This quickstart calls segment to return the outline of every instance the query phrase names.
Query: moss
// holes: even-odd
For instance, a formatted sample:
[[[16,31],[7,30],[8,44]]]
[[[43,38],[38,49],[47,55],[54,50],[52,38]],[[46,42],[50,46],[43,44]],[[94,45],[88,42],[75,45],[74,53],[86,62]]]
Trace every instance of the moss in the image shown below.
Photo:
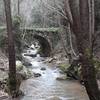
[[[13,19],[13,26],[19,28],[20,26],[21,21],[21,17],[19,16],[14,16]]]
[[[53,28],[33,28],[34,31],[38,31],[47,32],[57,32],[59,28],[55,28],[51,27]]]
[[[96,72],[100,72],[100,61],[95,58],[93,58],[93,62],[95,66],[96,70]]]
[[[29,31],[30,31],[43,32],[55,32],[55,33],[59,31],[59,27],[57,28],[52,27],[50,28],[39,28],[29,27],[24,28]],[[22,27],[21,29],[23,30]]]
[[[23,65],[21,61],[16,61],[16,67],[17,71],[19,71],[23,70]]]
[[[15,81],[14,77],[9,78],[11,79],[7,78],[6,80],[6,84],[4,88],[4,91],[10,95],[11,96],[15,98],[16,97],[20,96],[21,95],[25,95],[21,92],[23,91],[20,91],[20,85],[22,81],[22,78],[20,74],[18,74],[16,75],[16,79]],[[12,74],[12,76],[13,76],[13,75]]]
[[[31,70],[29,69],[27,69],[27,78],[31,77],[33,74]]]
[[[64,73],[67,69],[68,67],[69,69],[70,64],[68,64],[62,63],[64,64],[60,64],[59,67]]]
[[[11,91],[16,90],[16,79],[15,75],[11,75],[11,76],[8,80],[8,84],[9,88]]]
[[[22,33],[20,29],[20,25],[21,19],[19,16],[15,16],[13,19],[13,29],[14,35],[15,45],[16,53],[16,57],[17,59],[21,59],[22,43],[22,38],[21,33]],[[0,26],[0,47],[3,52],[7,55],[8,55],[8,49],[7,51],[8,47],[8,38],[6,30],[6,26]]]
[[[89,59],[91,57],[92,53],[91,54],[91,49],[87,48],[85,50],[85,54]]]
[[[42,53],[43,49],[41,47],[39,48],[37,53],[40,54]]]

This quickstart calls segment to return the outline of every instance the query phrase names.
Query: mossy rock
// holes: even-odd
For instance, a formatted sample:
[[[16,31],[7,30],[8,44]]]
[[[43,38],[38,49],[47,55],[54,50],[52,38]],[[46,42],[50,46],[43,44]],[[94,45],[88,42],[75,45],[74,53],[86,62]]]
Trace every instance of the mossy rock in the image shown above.
[[[23,69],[19,72],[22,76],[23,78],[23,80],[25,80],[32,76],[33,74],[32,70],[27,68],[24,66],[23,65]]]
[[[19,73],[21,76],[23,80],[27,79],[33,75],[32,71],[30,70],[32,69],[27,68],[23,65],[21,61],[16,61],[16,65],[17,73]]]
[[[17,71],[21,71],[23,69],[23,65],[21,61],[16,61],[16,69]]]
[[[62,63],[64,64],[59,64],[59,68],[64,72],[69,68],[70,64],[68,64]]]
[[[55,79],[58,80],[64,80],[68,79],[67,75],[65,74],[59,76]]]

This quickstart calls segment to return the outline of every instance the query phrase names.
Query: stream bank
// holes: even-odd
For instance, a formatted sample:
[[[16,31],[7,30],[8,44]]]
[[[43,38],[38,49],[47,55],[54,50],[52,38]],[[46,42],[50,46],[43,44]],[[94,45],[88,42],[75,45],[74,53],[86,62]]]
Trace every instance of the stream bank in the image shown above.
[[[84,86],[80,85],[81,84],[77,81],[73,80],[64,80],[66,79],[57,80],[58,77],[61,77],[65,75],[63,73],[62,75],[59,71],[59,67],[58,69],[57,67],[53,65],[53,66],[46,63],[45,64],[46,58],[40,57],[38,54],[38,56],[33,58],[28,56],[24,58],[28,59],[32,65],[33,66],[29,67],[33,72],[34,73],[38,73],[42,75],[38,77],[34,77],[34,76],[29,79],[22,82],[21,86],[21,90],[24,92],[25,96],[19,99],[22,100],[89,100],[85,90]],[[40,70],[42,69],[44,68],[44,70]]]
[[[64,77],[64,74],[61,74],[59,71],[59,67],[58,69],[56,65],[51,66],[53,65],[52,64],[48,64],[46,63],[47,59],[47,58],[40,57],[38,54],[36,57],[25,56],[24,54],[24,59],[33,65],[29,66],[26,67],[33,72],[33,74],[29,79],[22,81],[20,88],[23,91],[24,95],[25,96],[15,99],[9,99],[11,98],[4,99],[0,99],[1,100],[89,100],[84,87],[77,81],[73,80],[68,80],[62,79],[60,80],[56,78],[60,77]],[[34,76],[38,74],[40,74],[40,75],[36,77],[37,76]]]

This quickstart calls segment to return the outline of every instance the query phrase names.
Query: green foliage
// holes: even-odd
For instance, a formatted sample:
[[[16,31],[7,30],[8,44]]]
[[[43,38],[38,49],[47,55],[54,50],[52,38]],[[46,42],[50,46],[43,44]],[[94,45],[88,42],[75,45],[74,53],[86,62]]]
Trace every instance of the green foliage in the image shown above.
[[[90,48],[86,48],[85,50],[85,54],[89,59],[91,57],[92,53],[91,54],[91,49]]]
[[[46,28],[42,28],[30,27],[31,28],[26,27],[26,30],[29,31],[30,31],[43,32],[58,32],[59,31],[59,27],[55,28],[56,27]]]
[[[22,44],[22,40],[20,26],[21,18],[18,16],[17,16],[13,18],[13,30],[15,43],[16,57],[18,59],[22,58],[21,57],[21,53],[22,49],[21,47],[23,46],[21,46]],[[1,27],[0,30],[0,47],[4,53],[8,54],[8,49],[7,51],[8,47],[8,39],[6,31],[6,28],[5,27]]]
[[[41,47],[39,48],[37,53],[40,54],[42,53],[43,49]]]
[[[94,58],[93,61],[94,64],[96,69],[96,73],[100,72],[100,61]]]
[[[16,91],[17,88],[16,87],[17,83],[16,85],[16,78],[14,77],[17,77],[13,74],[9,73],[9,76],[12,76],[7,79],[6,87],[6,91],[9,95],[13,95],[13,92]]]
[[[15,29],[19,30],[21,21],[21,17],[19,16],[15,16],[13,19],[13,25],[14,29]]]
[[[21,20],[20,16],[15,16],[13,19],[13,27],[14,37],[15,43],[16,57],[17,59],[21,59],[22,45],[22,37],[21,34],[22,36],[21,32],[22,33],[20,29],[20,26]]]
[[[69,68],[70,64],[68,64],[62,63],[64,64],[60,64],[59,67],[64,73],[68,68]]]
[[[81,80],[82,78],[82,74],[81,76],[82,71],[81,68],[81,64],[80,66],[76,65],[71,66],[70,64],[60,64],[59,67],[63,72],[69,72],[76,77]],[[94,63],[96,71],[96,76],[99,77],[100,77],[100,61],[95,58],[91,61]],[[87,52],[88,54],[88,49]]]
[[[23,65],[21,61],[16,61],[16,69],[17,71],[21,71],[23,69]]]

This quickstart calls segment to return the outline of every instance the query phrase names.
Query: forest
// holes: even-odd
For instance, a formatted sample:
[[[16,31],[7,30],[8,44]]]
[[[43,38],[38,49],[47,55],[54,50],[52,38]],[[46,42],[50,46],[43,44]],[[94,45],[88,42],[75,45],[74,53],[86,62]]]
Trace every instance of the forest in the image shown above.
[[[100,100],[100,0],[0,0],[0,100]]]

